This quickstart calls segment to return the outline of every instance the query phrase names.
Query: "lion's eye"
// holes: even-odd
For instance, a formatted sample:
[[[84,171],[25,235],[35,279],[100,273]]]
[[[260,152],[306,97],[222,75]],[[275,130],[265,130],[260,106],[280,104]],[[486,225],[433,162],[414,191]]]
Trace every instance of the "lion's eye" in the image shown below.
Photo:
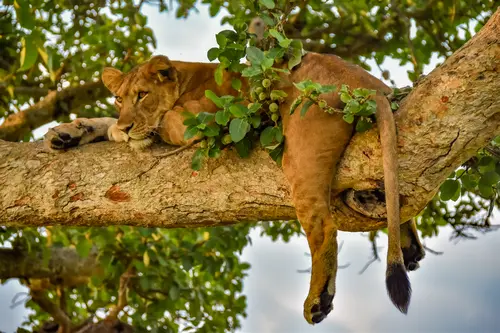
[[[148,93],[149,92],[140,91],[138,94],[139,99],[143,99]]]
[[[115,96],[115,98],[116,102],[121,103],[122,103],[122,98],[118,96]]]

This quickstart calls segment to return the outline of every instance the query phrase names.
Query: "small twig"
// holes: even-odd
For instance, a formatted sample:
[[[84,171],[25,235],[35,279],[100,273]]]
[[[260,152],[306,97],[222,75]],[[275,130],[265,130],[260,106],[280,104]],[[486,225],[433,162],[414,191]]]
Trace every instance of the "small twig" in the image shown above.
[[[154,155],[154,157],[161,158],[162,158],[177,154],[187,149],[203,140],[201,139],[197,139],[190,143],[181,147],[163,154]]]
[[[430,253],[436,255],[441,255],[445,252],[437,251],[433,250],[429,248],[425,245],[423,245],[423,248]]]
[[[29,298],[30,296],[30,294],[26,292],[19,292],[15,294],[11,302],[10,308],[13,309],[18,306],[25,303]],[[25,297],[25,298],[18,300],[19,297],[24,295]]]
[[[135,276],[134,272],[132,267],[130,267],[120,276],[120,283],[118,293],[118,297],[117,304],[111,308],[109,313],[106,318],[106,320],[117,320],[119,314],[128,304],[127,300],[128,284],[131,277]]]
[[[372,252],[373,256],[372,257],[365,265],[359,273],[360,275],[364,273],[369,267],[370,265],[376,261],[380,261],[379,255],[378,252],[378,248],[376,242],[376,231],[371,231],[369,237],[372,244]]]

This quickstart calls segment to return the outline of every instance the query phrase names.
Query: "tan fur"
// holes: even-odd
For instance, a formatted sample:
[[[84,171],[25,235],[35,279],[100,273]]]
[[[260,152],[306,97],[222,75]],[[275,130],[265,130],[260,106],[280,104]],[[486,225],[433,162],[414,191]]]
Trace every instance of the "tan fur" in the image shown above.
[[[392,264],[402,265],[404,261],[400,245],[398,170],[396,154],[396,134],[391,110],[384,94],[390,93],[391,89],[361,68],[344,61],[337,56],[308,53],[290,75],[284,77],[278,88],[287,92],[288,98],[279,106],[284,125],[285,149],[283,160],[283,169],[291,187],[293,200],[299,221],[306,233],[312,256],[312,274],[309,294],[304,305],[304,316],[309,323],[319,323],[332,308],[337,267],[337,236],[338,224],[331,218],[329,201],[331,183],[339,161],[353,133],[353,125],[348,124],[338,115],[329,115],[316,106],[311,107],[303,119],[298,112],[289,116],[290,105],[300,93],[291,83],[309,79],[322,84],[349,85],[352,89],[362,87],[376,90],[377,111],[376,116],[382,144],[389,236],[388,267]],[[209,89],[219,95],[236,95],[236,91],[231,88],[231,78],[238,77],[247,85],[244,79],[233,73],[225,73],[223,86],[216,85],[213,76],[216,64],[191,63],[171,61],[160,55],[124,74],[115,69],[104,69],[103,82],[122,102],[117,104],[120,114],[117,124],[112,126],[108,132],[110,140],[135,142],[149,139],[151,132],[156,131],[165,142],[176,145],[189,144],[183,139],[184,129],[182,112],[187,111],[194,113],[218,111],[216,106],[204,96],[205,90]],[[343,104],[335,92],[322,96],[331,107],[342,108]],[[141,102],[138,95],[141,90],[149,93]],[[174,75],[162,75],[169,69]],[[388,277],[392,274],[388,269]]]

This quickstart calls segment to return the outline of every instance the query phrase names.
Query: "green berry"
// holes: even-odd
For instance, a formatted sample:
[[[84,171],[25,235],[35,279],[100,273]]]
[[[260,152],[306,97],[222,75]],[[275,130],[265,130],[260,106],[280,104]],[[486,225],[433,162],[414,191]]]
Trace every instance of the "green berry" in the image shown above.
[[[267,79],[263,79],[265,80],[262,80],[262,86],[265,88],[267,88],[271,86],[271,80]]]
[[[267,94],[263,92],[261,92],[258,97],[261,101],[266,99],[267,98]]]
[[[327,102],[325,100],[321,99],[318,103],[319,107],[323,109],[324,108],[327,106]]]
[[[231,135],[229,134],[227,134],[223,136],[222,141],[223,144],[226,145],[230,144],[232,142]]]
[[[256,93],[258,94],[262,93],[264,89],[262,88],[264,87],[257,87],[255,90]]]
[[[271,117],[272,121],[276,122],[279,118],[279,115],[277,113],[273,113]]]
[[[278,110],[279,109],[277,104],[276,103],[272,103],[269,105],[269,109],[272,113],[276,113]]]

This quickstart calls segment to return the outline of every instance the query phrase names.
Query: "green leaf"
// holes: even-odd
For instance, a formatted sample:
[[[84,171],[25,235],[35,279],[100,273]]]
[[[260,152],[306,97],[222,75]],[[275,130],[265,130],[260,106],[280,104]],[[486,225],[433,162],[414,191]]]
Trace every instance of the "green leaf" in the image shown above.
[[[251,150],[252,144],[251,140],[245,137],[245,138],[240,141],[235,143],[235,147],[240,157],[245,158],[249,156]]]
[[[224,49],[226,47],[227,43],[227,39],[222,32],[218,32],[220,33],[216,34],[216,40],[221,49]]]
[[[471,175],[467,174],[466,174],[462,176],[460,180],[461,180],[463,186],[466,190],[471,191],[475,189],[477,185],[477,181],[475,177]]]
[[[254,102],[249,109],[249,114],[251,114],[255,113],[261,108],[262,104],[257,102]]]
[[[207,124],[213,121],[215,117],[214,113],[202,112],[197,115],[197,118],[201,124],[202,123]]]
[[[301,42],[297,40],[293,40],[289,46],[293,49],[292,50],[288,63],[288,67],[290,70],[301,62],[302,57],[302,53],[303,47]]]
[[[352,100],[352,97],[347,93],[341,93],[340,96],[340,98],[343,103],[347,103]]]
[[[34,13],[31,13],[30,6],[30,1],[28,0],[16,0],[14,3],[14,7],[16,10],[16,15],[19,23],[23,28],[31,30],[34,29],[35,25],[35,19],[34,21],[35,16]]]
[[[183,124],[188,127],[197,126],[199,123],[198,119],[194,118],[189,118],[185,120],[184,119]]]
[[[337,87],[336,85],[323,85],[319,90],[320,93],[329,93],[334,91],[338,88]]]
[[[364,119],[360,119],[356,124],[356,131],[359,132],[363,132],[367,130],[371,129],[373,124],[370,122]]]
[[[455,196],[457,192],[460,192],[460,189],[461,185],[457,180],[453,179],[448,179],[441,185],[440,190],[440,196],[441,200],[446,201],[451,199]]]
[[[482,197],[483,196],[485,198],[491,198],[494,193],[492,185],[488,183],[488,181],[483,178],[481,178],[478,183],[478,189]]]
[[[494,171],[488,171],[481,177],[480,182],[491,185],[496,185],[500,180],[500,175],[498,174]]]
[[[275,8],[275,4],[273,0],[259,0],[259,4],[260,3],[269,9],[273,9]]]
[[[232,79],[231,84],[232,88],[238,91],[240,91],[241,87],[242,87],[242,83],[241,80],[237,79]]]
[[[354,115],[358,113],[360,110],[360,104],[357,100],[353,99],[349,101],[344,108],[344,112],[354,114]]]
[[[223,126],[226,126],[230,119],[230,112],[226,110],[221,110],[216,113],[215,118],[216,123]]]
[[[285,53],[285,49],[283,48],[272,48],[271,50],[267,51],[266,56],[267,54],[267,57],[275,59],[283,57]]]
[[[260,137],[260,142],[263,147],[265,147],[270,146],[273,142],[275,137],[274,128],[275,127],[270,126],[268,127],[267,127],[261,132]]]
[[[257,128],[259,127],[261,123],[261,119],[260,115],[253,115],[250,119],[251,124],[253,128]]]
[[[494,171],[496,166],[496,163],[494,159],[490,156],[483,156],[479,162],[478,164],[480,173],[483,174],[484,174],[490,171]]]
[[[229,128],[229,132],[231,136],[231,139],[236,143],[242,140],[245,136],[248,130],[250,125],[246,119],[236,118],[231,121]]]
[[[278,42],[284,41],[286,38],[279,32],[275,29],[269,29],[269,31],[268,31],[271,36],[278,40]]]
[[[217,107],[222,108],[224,107],[224,104],[220,97],[218,97],[215,93],[210,90],[205,90],[205,96],[213,102]]]
[[[211,124],[209,124],[203,132],[207,137],[214,137],[219,135],[220,129],[218,125],[213,123]]]
[[[241,118],[245,117],[248,113],[248,109],[243,105],[241,104],[234,104],[229,107],[229,111],[236,117]]]
[[[150,264],[150,258],[147,250],[146,250],[143,255],[143,260],[145,267],[148,267]]]
[[[262,61],[263,61],[265,57],[263,51],[255,47],[251,46],[249,47],[247,47],[246,52],[248,59],[252,64],[253,65],[260,65]]]
[[[343,120],[350,124],[352,124],[354,121],[354,116],[351,114],[346,114],[343,116]]]
[[[292,115],[295,111],[297,107],[301,104],[303,99],[301,98],[303,97],[299,97],[295,99],[290,108],[290,115]]]
[[[251,77],[256,76],[262,74],[262,70],[261,67],[257,67],[251,66],[253,67],[248,67],[243,70],[242,72],[242,76],[245,77]]]
[[[83,235],[77,238],[79,239],[75,245],[76,249],[77,252],[80,257],[84,258],[88,257],[89,253],[92,248],[92,241],[91,241],[84,236]]]
[[[284,151],[284,146],[285,145],[281,144],[279,146],[274,149],[270,152],[269,153],[271,157],[277,164],[281,166],[283,153]]]
[[[205,157],[205,153],[203,149],[199,148],[198,148],[193,155],[192,159],[191,166],[193,170],[200,170],[202,166],[204,157]]]
[[[275,100],[287,97],[288,95],[287,93],[281,90],[272,90],[270,94],[270,98],[273,100]]]
[[[279,127],[275,127],[274,134],[275,134],[275,138],[277,142],[282,143],[284,138],[281,125]]]
[[[219,86],[221,86],[223,82],[224,66],[223,68],[220,64],[216,69],[214,73],[214,77],[216,82]]]
[[[218,158],[220,156],[221,152],[220,148],[218,147],[212,147],[214,148],[209,149],[208,156],[211,158]]]
[[[215,47],[213,48],[211,48],[207,53],[207,58],[211,61],[216,60],[220,53],[220,49]]]
[[[175,284],[171,286],[168,293],[169,297],[172,301],[176,301],[179,297],[180,293],[179,289]]]
[[[266,57],[262,60],[261,65],[261,66],[263,70],[264,71],[272,67],[274,63],[274,59],[272,58]]]
[[[197,126],[191,126],[193,127],[188,127],[185,131],[183,136],[184,140],[188,140],[194,137],[198,134],[199,128],[198,130]]]
[[[35,63],[38,57],[38,52],[33,36],[25,36],[22,41],[22,48],[20,54],[20,63],[21,67],[17,71],[24,71],[30,69]]]
[[[303,117],[304,117],[306,113],[310,106],[311,106],[315,103],[312,100],[308,99],[304,104],[302,107],[300,114],[302,118]]]

